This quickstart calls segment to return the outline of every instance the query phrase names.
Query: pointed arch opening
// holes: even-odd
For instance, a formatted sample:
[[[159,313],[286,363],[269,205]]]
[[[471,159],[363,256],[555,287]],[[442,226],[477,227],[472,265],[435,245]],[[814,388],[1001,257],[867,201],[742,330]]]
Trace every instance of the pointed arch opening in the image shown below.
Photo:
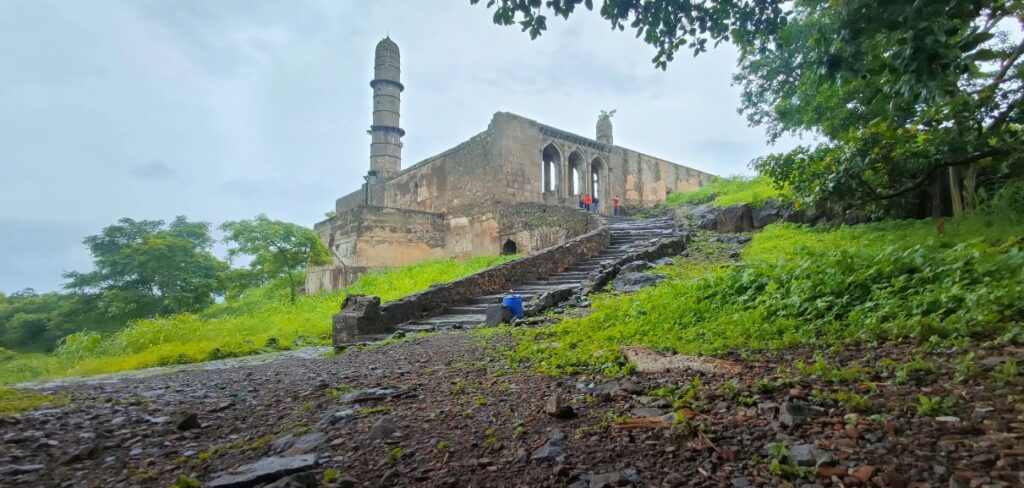
[[[583,193],[586,187],[584,176],[586,174],[584,158],[579,151],[573,150],[568,157],[568,171],[569,195],[579,195]]]
[[[594,199],[594,203],[599,213],[607,204],[606,199],[604,194],[606,185],[606,167],[601,158],[597,157],[592,160],[591,165],[590,192]]]
[[[516,243],[511,239],[507,239],[502,246],[501,253],[503,255],[515,255],[518,251],[518,247]]]
[[[542,193],[557,192],[560,181],[559,175],[562,161],[561,155],[557,148],[552,144],[548,144],[543,148],[541,157],[542,169]]]

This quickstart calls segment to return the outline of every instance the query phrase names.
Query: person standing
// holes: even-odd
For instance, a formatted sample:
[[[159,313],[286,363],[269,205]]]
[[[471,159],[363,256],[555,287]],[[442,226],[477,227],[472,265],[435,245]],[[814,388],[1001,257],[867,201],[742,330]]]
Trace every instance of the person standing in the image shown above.
[[[590,194],[585,194],[583,198],[584,206],[586,211],[591,211],[592,203],[593,203],[592,198]]]
[[[599,198],[596,196],[593,197],[593,202],[592,209],[595,214],[599,213]]]
[[[613,207],[613,215],[615,216],[619,216],[620,212],[620,205],[621,201],[619,196],[617,195],[615,196],[614,196],[612,201]]]
[[[584,197],[582,194],[578,194],[578,208],[580,209],[584,209]]]

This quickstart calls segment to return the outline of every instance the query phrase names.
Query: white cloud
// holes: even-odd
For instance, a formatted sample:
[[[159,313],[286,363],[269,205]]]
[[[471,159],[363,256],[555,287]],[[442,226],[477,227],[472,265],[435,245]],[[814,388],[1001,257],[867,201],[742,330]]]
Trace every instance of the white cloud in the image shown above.
[[[749,159],[766,151],[760,130],[750,129],[735,111],[739,99],[729,80],[736,54],[727,47],[697,58],[682,54],[664,73],[650,63],[653,51],[629,33],[612,31],[596,14],[582,12],[567,22],[551,18],[547,34],[535,42],[517,28],[492,25],[492,11],[457,0],[433,3],[429,9],[416,0],[271,2],[182,0],[176,2],[13,0],[0,21],[0,191],[0,290],[58,288],[61,271],[89,266],[80,239],[123,217],[167,219],[179,214],[216,223],[262,213],[308,225],[320,219],[336,197],[356,189],[367,166],[373,46],[388,32],[403,50],[405,160],[408,165],[453,146],[485,128],[494,111],[510,111],[588,136],[601,109],[619,109],[614,121],[616,141],[631,148],[721,174],[744,172]]]

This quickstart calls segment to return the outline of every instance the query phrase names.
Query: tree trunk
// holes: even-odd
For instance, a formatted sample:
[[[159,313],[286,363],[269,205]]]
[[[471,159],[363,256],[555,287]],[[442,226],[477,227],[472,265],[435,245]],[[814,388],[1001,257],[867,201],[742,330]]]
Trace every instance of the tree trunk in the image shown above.
[[[942,193],[943,184],[943,180],[941,172],[937,172],[934,176],[931,186],[930,196],[931,204],[930,212],[933,219],[940,219],[943,215],[943,197]]]
[[[949,185],[953,216],[962,217],[964,213],[964,201],[962,197],[962,191],[963,169],[959,166],[951,166],[948,171],[949,175]]]
[[[972,163],[963,171],[963,201],[965,210],[969,213],[975,209],[977,204],[976,189],[976,178],[978,171],[979,163]]]

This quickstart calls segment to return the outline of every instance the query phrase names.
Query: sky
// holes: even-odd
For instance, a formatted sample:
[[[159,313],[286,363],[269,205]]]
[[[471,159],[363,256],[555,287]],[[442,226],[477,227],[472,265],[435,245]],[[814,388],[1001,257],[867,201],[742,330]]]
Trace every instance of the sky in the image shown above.
[[[549,30],[535,42],[517,28],[493,25],[490,11],[467,0],[288,1],[210,0],[4,0],[4,15],[0,16],[0,291],[10,293],[30,286],[38,291],[60,290],[63,271],[89,271],[92,261],[81,240],[122,218],[171,220],[176,214],[213,223],[265,215],[311,227],[333,208],[333,200],[358,188],[368,167],[373,47],[387,34],[399,45],[402,55],[402,118],[405,167],[445,150],[485,129],[494,111],[509,111],[591,138],[599,111],[614,109],[615,143],[718,175],[749,173],[749,160],[770,151],[761,129],[749,127],[737,111],[740,90],[730,84],[737,54],[728,44],[696,59],[684,52],[663,72],[650,63],[655,51],[629,32],[614,31],[595,13],[582,11],[567,20],[549,18]]]

